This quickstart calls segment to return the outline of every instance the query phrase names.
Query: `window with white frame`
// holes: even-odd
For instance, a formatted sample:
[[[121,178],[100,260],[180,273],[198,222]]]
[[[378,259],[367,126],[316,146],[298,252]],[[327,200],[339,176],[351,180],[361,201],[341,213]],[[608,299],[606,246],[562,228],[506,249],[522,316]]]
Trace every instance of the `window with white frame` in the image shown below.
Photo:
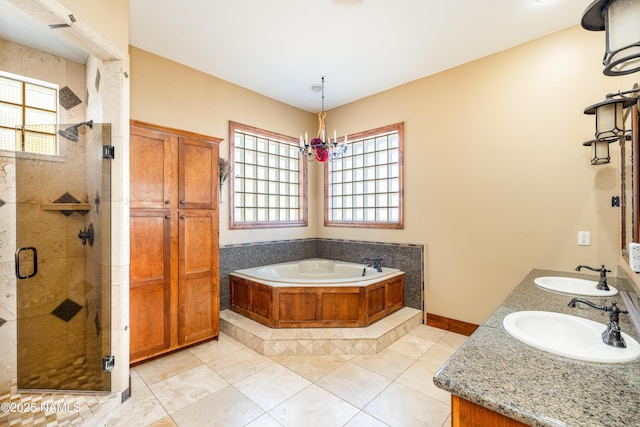
[[[231,229],[307,226],[306,163],[299,153],[299,141],[294,138],[230,121],[229,127],[230,131],[231,175],[230,183],[231,193],[230,225]]]
[[[403,122],[348,136],[349,141],[347,153],[333,162],[328,162],[325,177],[325,226],[334,226],[400,229],[404,228],[403,202]]]
[[[30,79],[12,74],[0,72],[0,150],[19,151],[53,155],[58,154],[58,150],[56,132],[58,87],[55,85]]]

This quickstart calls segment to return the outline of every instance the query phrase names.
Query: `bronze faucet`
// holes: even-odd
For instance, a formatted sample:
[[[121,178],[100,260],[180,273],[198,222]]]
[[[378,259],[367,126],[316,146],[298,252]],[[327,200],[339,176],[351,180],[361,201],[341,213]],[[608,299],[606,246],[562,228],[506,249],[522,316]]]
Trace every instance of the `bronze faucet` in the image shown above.
[[[375,258],[362,258],[362,262],[364,263],[364,262],[368,263],[368,267],[372,267],[376,269],[378,272],[382,272],[382,264],[383,258],[382,260],[379,256]]]
[[[569,307],[575,307],[577,302],[583,303],[589,306],[609,313],[609,322],[607,328],[602,334],[603,342],[608,345],[620,348],[625,348],[626,344],[621,334],[619,326],[619,314],[626,314],[629,312],[625,310],[620,310],[617,306],[615,301],[612,302],[611,306],[601,305],[596,304],[584,299],[578,298],[572,298],[568,304]]]
[[[589,269],[589,270],[600,273],[600,277],[598,285],[596,287],[597,289],[605,291],[609,291],[610,290],[607,283],[606,273],[612,271],[606,269],[604,264],[599,268],[595,268],[584,265],[580,265],[575,268],[576,271],[580,271],[583,268]]]

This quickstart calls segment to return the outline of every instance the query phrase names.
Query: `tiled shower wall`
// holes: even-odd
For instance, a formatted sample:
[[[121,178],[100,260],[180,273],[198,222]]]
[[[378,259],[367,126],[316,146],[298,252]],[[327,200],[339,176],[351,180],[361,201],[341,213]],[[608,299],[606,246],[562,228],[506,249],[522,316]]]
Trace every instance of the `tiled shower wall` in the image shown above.
[[[311,258],[321,258],[358,263],[365,257],[370,258],[379,257],[383,259],[383,266],[398,269],[405,272],[404,298],[405,306],[422,310],[423,302],[425,246],[420,244],[399,244],[346,240],[322,239],[303,239],[297,240],[278,241],[224,246],[220,248],[220,258],[221,310],[228,309],[230,304],[229,274],[235,270]]]
[[[22,387],[41,386],[36,383],[42,372],[51,373],[50,389],[57,387],[56,381],[67,381],[64,376],[82,377],[82,384],[71,386],[80,389],[100,389],[95,383],[109,383],[97,378],[93,386],[85,371],[78,368],[79,361],[97,367],[98,376],[106,377],[101,368],[102,348],[109,349],[111,331],[109,325],[110,268],[109,224],[111,215],[109,188],[101,188],[101,182],[109,182],[100,176],[102,141],[111,139],[111,126],[98,124],[104,117],[100,70],[109,66],[92,57],[84,65],[0,39],[0,69],[23,76],[59,84],[59,122],[62,126],[83,121],[88,117],[94,119],[94,129],[81,128],[79,143],[63,143],[60,156],[27,156],[30,160],[21,160],[23,166],[17,167],[16,155],[10,152],[0,152],[0,383],[6,384],[21,378],[29,377],[29,383],[22,382]],[[25,239],[38,242],[40,272],[37,277],[16,283],[14,272],[14,253],[17,245],[27,245],[26,241],[16,241],[16,227],[27,220],[32,226]],[[74,212],[67,216],[55,211],[43,211],[39,205],[57,200],[66,202],[68,197],[92,203],[92,210],[84,215]],[[17,330],[33,332],[34,336],[45,336],[52,348],[41,345],[34,349],[17,348]],[[105,242],[106,246],[83,246],[76,235],[93,222],[97,242]],[[17,174],[31,163],[41,177],[38,182],[30,182],[32,175],[28,170],[21,176],[21,182],[27,181],[19,195],[15,194]],[[17,323],[17,285],[21,291],[21,313],[29,317]],[[32,354],[28,358],[20,354],[21,372],[17,372],[17,355],[22,352]],[[44,277],[57,286],[51,288],[44,287]],[[95,286],[101,282],[107,286]]]
[[[17,321],[16,281],[14,273],[14,253],[16,249],[16,216],[17,204],[15,188],[16,174],[16,161],[13,153],[3,152],[0,156],[0,197],[1,201],[0,216],[0,296],[0,383],[17,379]],[[61,89],[66,88],[70,92],[83,95],[85,83],[85,69],[83,65],[0,39],[0,69],[12,73],[58,84]],[[73,221],[80,221],[75,214],[69,219],[60,214],[45,213],[38,209],[38,215],[50,217],[63,224],[49,223],[41,218],[30,218],[35,223],[45,227],[49,226],[62,231],[66,240],[67,230],[77,231],[78,225]],[[61,103],[67,98],[62,98],[59,110],[59,123],[77,123],[85,118],[85,104],[73,105],[68,109]],[[50,192],[47,196],[55,199],[67,191],[66,181],[62,183],[58,180],[47,180],[47,182],[34,183],[34,188],[50,187],[60,183],[63,187]],[[52,311],[61,301],[54,301],[51,295],[45,294],[40,298],[35,297],[29,299],[35,309],[36,304],[47,305],[46,309]],[[64,267],[59,269],[61,275],[75,274],[75,270]],[[64,251],[64,258],[70,261],[75,259],[75,254],[68,255],[66,246],[60,250]],[[45,163],[52,166],[52,176],[60,176],[55,170],[55,163]]]

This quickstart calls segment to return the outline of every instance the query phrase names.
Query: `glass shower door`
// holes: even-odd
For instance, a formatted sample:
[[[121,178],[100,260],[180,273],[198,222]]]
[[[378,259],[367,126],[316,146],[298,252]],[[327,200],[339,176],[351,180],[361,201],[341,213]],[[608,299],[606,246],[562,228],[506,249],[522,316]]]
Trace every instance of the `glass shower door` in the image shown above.
[[[33,140],[37,148],[16,153],[16,249],[15,262],[17,294],[17,383],[20,390],[109,391],[111,386],[109,368],[111,350],[110,335],[110,231],[111,169],[109,156],[110,124],[85,123],[69,126],[60,125],[55,135],[42,136],[25,128],[25,141]],[[38,138],[47,138],[42,143]]]

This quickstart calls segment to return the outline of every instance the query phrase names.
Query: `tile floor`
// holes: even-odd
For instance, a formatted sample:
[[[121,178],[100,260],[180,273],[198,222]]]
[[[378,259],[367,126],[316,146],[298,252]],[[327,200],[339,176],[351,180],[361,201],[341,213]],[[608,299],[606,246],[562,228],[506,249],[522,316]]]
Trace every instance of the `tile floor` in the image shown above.
[[[370,355],[295,355],[263,356],[222,332],[219,339],[131,368],[132,397],[115,411],[108,423],[109,427],[151,426],[155,427],[250,426],[322,426],[367,426],[438,427],[450,425],[450,394],[432,385],[432,376],[465,340],[464,336],[420,324],[382,352]]]

